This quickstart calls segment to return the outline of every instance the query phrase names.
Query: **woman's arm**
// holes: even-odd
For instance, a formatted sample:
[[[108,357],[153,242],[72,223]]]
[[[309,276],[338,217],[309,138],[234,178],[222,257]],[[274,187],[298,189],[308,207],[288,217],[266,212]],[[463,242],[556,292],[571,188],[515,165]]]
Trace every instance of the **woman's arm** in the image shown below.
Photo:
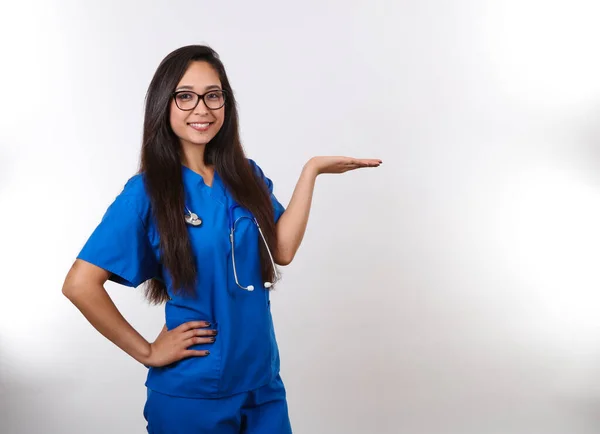
[[[326,173],[342,173],[364,167],[378,167],[383,161],[376,159],[358,159],[347,157],[326,157],[321,156],[311,158],[304,166],[288,206],[276,224],[277,236],[277,247],[274,257],[276,263],[280,265],[288,265],[293,259],[301,243],[305,233],[308,221],[316,179],[318,175]]]
[[[185,357],[194,356],[204,356],[209,354],[205,351],[186,350],[191,345],[210,342],[210,338],[205,336],[213,336],[212,330],[203,329],[209,325],[203,322],[190,322],[168,332],[165,327],[154,343],[150,344],[129,324],[121,314],[104,288],[104,284],[111,277],[109,272],[86,261],[76,260],[66,278],[62,290],[63,294],[78,308],[89,322],[104,336],[136,360],[147,366],[163,366]]]

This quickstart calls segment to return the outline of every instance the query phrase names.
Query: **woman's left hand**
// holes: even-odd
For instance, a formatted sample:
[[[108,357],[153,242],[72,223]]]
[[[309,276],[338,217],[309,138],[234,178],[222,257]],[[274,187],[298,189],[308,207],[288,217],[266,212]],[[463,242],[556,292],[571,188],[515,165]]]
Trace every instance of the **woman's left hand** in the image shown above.
[[[382,164],[382,160],[378,159],[359,159],[350,157],[338,156],[317,156],[310,159],[307,164],[308,167],[315,171],[316,175],[329,173],[330,174],[340,174],[352,170],[369,167],[377,167]]]

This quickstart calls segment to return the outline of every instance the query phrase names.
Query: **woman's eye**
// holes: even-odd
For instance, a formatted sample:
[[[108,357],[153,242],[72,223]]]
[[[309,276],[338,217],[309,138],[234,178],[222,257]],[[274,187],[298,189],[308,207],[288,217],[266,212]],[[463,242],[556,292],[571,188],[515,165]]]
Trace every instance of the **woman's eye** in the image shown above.
[[[221,98],[221,93],[219,92],[212,92],[206,95],[207,98],[215,100]]]
[[[177,95],[177,98],[182,101],[186,101],[191,99],[193,98],[192,94],[188,93],[181,93]]]

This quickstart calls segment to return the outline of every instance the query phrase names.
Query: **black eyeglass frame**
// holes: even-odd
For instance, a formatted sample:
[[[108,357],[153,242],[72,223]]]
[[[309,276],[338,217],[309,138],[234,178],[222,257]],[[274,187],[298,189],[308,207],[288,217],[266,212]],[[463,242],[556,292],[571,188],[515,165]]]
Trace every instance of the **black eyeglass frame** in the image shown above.
[[[222,108],[226,104],[227,96],[227,92],[222,89],[213,89],[203,94],[199,94],[190,90],[182,90],[173,92],[172,95],[176,105],[180,110],[185,111],[189,111],[194,110],[201,100],[207,108],[207,109],[212,110],[218,110]],[[197,102],[193,107],[188,109],[184,109],[180,107],[177,101],[177,95],[182,93],[190,93],[194,94],[198,97]],[[215,92],[220,92],[223,96],[223,104],[217,108],[213,108],[209,107],[205,100],[204,101],[205,96]]]

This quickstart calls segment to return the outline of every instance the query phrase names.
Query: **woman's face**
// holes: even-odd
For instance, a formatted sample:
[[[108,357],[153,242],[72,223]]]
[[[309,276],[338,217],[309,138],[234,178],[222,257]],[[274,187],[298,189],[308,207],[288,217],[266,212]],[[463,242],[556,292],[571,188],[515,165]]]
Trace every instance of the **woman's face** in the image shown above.
[[[224,123],[225,113],[224,105],[216,109],[212,109],[208,107],[219,107],[224,101],[221,92],[222,88],[218,74],[208,62],[202,61],[194,61],[189,66],[176,88],[177,95],[171,100],[170,109],[170,120],[171,128],[180,140],[182,147],[188,147],[205,145],[211,141],[219,131]],[[204,101],[199,100],[195,94],[204,95]],[[196,101],[198,102],[195,108],[188,110],[182,110],[192,108]]]

